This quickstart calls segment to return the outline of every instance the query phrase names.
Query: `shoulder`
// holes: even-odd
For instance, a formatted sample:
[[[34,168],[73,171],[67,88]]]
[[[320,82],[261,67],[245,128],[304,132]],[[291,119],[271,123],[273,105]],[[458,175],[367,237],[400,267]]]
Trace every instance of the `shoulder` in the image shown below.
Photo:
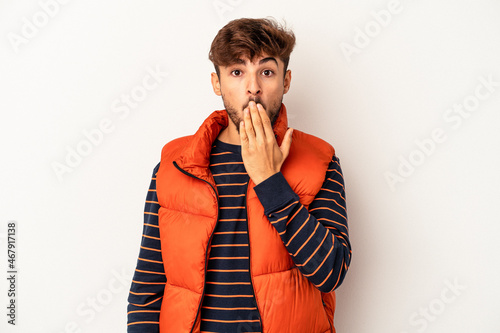
[[[294,152],[292,153],[298,158],[302,160],[311,158],[330,161],[335,154],[335,150],[332,145],[322,139],[310,134],[294,129],[292,137],[292,145],[290,153]]]
[[[162,149],[161,158],[163,161],[168,160],[175,160],[182,152],[188,144],[189,144],[193,137],[193,135],[188,135],[190,136],[186,136],[175,139],[165,144]]]
[[[281,171],[289,184],[295,192],[301,199],[301,203],[307,206],[310,204],[322,186],[330,163],[335,154],[334,147],[327,142],[315,136],[294,129],[292,139],[292,143],[289,154],[282,167]]]

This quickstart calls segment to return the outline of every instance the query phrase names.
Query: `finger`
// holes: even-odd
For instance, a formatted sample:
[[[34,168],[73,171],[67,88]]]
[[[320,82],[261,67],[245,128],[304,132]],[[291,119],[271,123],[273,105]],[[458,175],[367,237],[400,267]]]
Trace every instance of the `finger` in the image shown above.
[[[255,140],[255,133],[249,109],[245,108],[243,111],[244,124],[244,129],[248,142],[248,144],[252,144]]]
[[[280,147],[280,149],[283,155],[283,161],[288,157],[292,141],[293,128],[289,128],[285,134],[283,141]]]
[[[263,106],[261,104],[257,104],[257,108],[258,108],[263,126],[264,133],[267,139],[268,138],[275,138],[271,122],[267,113]]]
[[[240,138],[242,149],[243,150],[247,149],[249,144],[248,137],[245,128],[245,122],[243,121],[241,121],[239,126],[239,130]]]
[[[252,100],[249,104],[250,112],[253,128],[255,132],[256,141],[261,142],[265,141],[265,135],[262,121],[259,110],[256,103]]]

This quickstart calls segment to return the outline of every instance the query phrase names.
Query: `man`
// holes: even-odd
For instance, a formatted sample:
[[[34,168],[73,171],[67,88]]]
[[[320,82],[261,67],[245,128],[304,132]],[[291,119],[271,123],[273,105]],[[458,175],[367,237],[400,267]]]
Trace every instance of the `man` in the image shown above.
[[[348,237],[343,179],[338,159],[333,148],[321,139],[287,127],[286,109],[281,100],[290,87],[291,71],[286,68],[295,43],[295,35],[269,19],[240,19],[232,21],[220,30],[212,43],[209,58],[214,64],[216,72],[211,75],[214,92],[222,98],[226,110],[212,112],[194,135],[177,139],[164,146],[160,162],[155,168],[146,201],[144,231],[139,257],[129,296],[128,332],[283,332],[308,333],[334,332],[335,289],[342,283],[350,263],[351,249]]]

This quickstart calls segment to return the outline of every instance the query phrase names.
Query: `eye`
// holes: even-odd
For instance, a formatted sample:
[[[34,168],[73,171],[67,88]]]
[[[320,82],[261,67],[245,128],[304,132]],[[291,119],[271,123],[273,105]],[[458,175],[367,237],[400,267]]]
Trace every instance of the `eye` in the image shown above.
[[[236,69],[237,70],[234,70],[230,73],[234,76],[239,76],[241,75],[241,71]]]
[[[274,71],[270,70],[265,70],[261,73],[265,76],[272,76],[274,73]]]

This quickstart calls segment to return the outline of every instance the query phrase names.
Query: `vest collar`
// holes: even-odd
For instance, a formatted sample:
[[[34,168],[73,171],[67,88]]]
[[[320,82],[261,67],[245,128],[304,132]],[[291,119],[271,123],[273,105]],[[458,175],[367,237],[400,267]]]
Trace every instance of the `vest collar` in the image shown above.
[[[213,142],[215,141],[221,131],[228,126],[228,116],[226,110],[219,110],[213,112],[203,123],[191,139],[176,162],[181,168],[197,177],[210,181],[209,172],[210,154]],[[288,126],[286,108],[282,103],[279,114],[274,124],[273,129],[278,143],[280,146]]]

